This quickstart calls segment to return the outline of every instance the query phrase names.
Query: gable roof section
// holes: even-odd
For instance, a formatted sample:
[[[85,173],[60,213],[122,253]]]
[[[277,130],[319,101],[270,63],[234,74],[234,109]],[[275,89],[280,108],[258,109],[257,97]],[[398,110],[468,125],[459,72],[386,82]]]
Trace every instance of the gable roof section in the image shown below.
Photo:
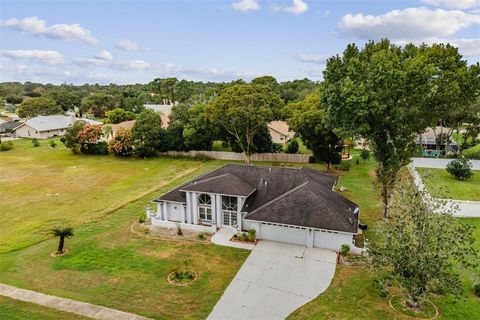
[[[337,181],[337,177],[308,168],[290,168],[251,166],[235,164],[228,164],[183,184],[158,198],[153,201],[165,201],[186,202],[185,191],[205,192],[236,195],[247,197],[241,212],[247,212],[246,219],[324,229],[356,233],[358,228],[358,211],[354,210],[359,206],[331,190]]]
[[[287,121],[273,121],[269,123],[268,123],[267,127],[271,129],[276,131],[281,134],[287,136],[290,134],[290,130],[288,124],[285,122]]]
[[[314,181],[308,181],[287,193],[269,202],[246,215],[245,219],[299,226],[356,233],[358,229],[358,211],[356,211],[357,205]]]
[[[196,180],[182,187],[180,191],[191,191],[220,194],[244,197],[246,197],[257,189],[239,177],[230,173],[225,173],[220,175],[206,178],[200,180]]]

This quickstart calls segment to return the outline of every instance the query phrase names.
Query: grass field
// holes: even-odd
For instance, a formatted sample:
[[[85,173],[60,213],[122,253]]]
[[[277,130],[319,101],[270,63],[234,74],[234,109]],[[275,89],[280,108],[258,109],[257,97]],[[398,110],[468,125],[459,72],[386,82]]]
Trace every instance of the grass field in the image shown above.
[[[0,296],[0,319],[17,320],[66,320],[64,319],[73,320],[87,320],[91,318],[83,317],[49,308],[44,307],[29,303],[23,302]]]
[[[429,192],[436,197],[453,199],[458,200],[471,200],[480,201],[480,171],[471,171],[475,174],[470,179],[463,181],[455,179],[444,169],[436,169],[416,168],[420,175]]]
[[[186,318],[201,319],[206,317],[247,256],[249,251],[218,246],[200,241],[176,241],[154,240],[132,233],[131,226],[152,198],[192,177],[222,164],[216,161],[204,162],[180,159],[161,158],[150,160],[119,159],[108,156],[76,156],[61,147],[53,149],[43,140],[40,147],[34,148],[29,140],[15,141],[15,149],[0,155],[2,186],[6,185],[1,194],[0,240],[4,254],[0,254],[0,282],[51,294],[102,305],[159,319],[168,318]],[[199,273],[199,280],[187,287],[172,286],[167,283],[166,277],[176,265],[187,259],[191,259],[195,270]],[[67,222],[75,226],[75,236],[67,241],[66,246],[71,252],[64,257],[51,258],[50,253],[55,250],[57,239],[52,238],[48,230],[60,222]]]
[[[198,170],[206,169],[219,164],[167,158],[147,160],[119,159],[112,156],[92,156],[74,155],[65,149],[61,143],[57,143],[57,148],[52,149],[46,141],[41,141],[41,147],[34,148],[30,140],[16,140],[14,150],[0,153],[0,213],[0,253],[25,247],[43,240],[49,237],[49,231],[53,226],[67,222],[75,227],[91,221],[99,221],[114,210],[163,186],[171,181]]]

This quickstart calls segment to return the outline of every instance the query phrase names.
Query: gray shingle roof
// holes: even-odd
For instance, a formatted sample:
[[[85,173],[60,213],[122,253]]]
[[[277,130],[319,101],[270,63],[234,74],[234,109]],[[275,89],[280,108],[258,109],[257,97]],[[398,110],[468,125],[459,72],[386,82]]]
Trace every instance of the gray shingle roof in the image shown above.
[[[182,185],[159,197],[154,201],[171,201],[182,202],[186,201],[185,193],[180,190],[248,196],[242,211],[247,212],[246,219],[341,231],[356,233],[358,228],[358,211],[356,212],[357,205],[331,190],[337,181],[337,177],[308,168],[289,168],[252,166],[233,164],[229,164],[205,174]]]
[[[93,120],[61,115],[50,115],[48,116],[38,116],[27,120],[24,124],[29,126],[33,128],[38,131],[44,131],[62,129],[66,129],[76,121],[79,120],[84,121],[88,124],[94,124],[99,125],[102,123]]]

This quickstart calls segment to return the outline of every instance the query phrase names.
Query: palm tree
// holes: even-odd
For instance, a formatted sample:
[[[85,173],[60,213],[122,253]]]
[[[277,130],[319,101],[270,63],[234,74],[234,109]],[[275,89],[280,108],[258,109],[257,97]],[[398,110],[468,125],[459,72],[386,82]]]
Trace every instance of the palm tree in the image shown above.
[[[69,227],[65,227],[61,228],[56,228],[52,230],[52,234],[55,236],[60,238],[58,247],[57,252],[57,254],[59,254],[63,253],[64,247],[64,242],[65,238],[69,238],[73,236],[74,235],[73,230],[73,228]]]

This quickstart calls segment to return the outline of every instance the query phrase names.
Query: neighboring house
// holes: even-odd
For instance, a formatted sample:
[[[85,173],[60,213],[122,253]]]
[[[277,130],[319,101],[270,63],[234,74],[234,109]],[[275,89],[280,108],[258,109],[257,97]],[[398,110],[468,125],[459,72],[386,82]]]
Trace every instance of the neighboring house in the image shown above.
[[[16,128],[22,124],[21,122],[17,121],[8,121],[10,122],[5,122],[0,124],[0,136],[11,136],[13,135]]]
[[[132,129],[135,123],[135,120],[128,120],[130,121],[126,121],[116,124],[107,124],[103,126],[104,128],[104,133],[105,131],[105,127],[109,126],[112,130],[108,133],[110,134],[105,134],[105,136],[102,140],[108,141],[112,140],[117,134],[120,129]]]
[[[169,118],[171,111],[172,107],[176,104],[144,104],[145,108],[153,110],[157,112],[160,112],[162,121],[162,128],[167,129],[169,124],[170,119]]]
[[[15,135],[18,137],[43,139],[47,139],[52,137],[61,136],[65,135],[66,129],[72,125],[76,121],[83,121],[88,124],[100,125],[103,123],[94,120],[79,118],[61,115],[52,115],[48,116],[40,116],[32,118],[23,123],[15,129]]]
[[[426,156],[438,156],[441,154],[437,154],[437,139],[440,139],[441,135],[446,135],[451,132],[451,128],[439,126],[433,128],[428,128],[421,134],[417,138],[416,143],[422,147],[423,153]],[[453,151],[457,151],[458,147],[457,143],[451,139],[447,143],[443,142],[439,147],[439,151],[442,155],[446,152]]]
[[[288,125],[285,121],[271,121],[267,126],[272,139],[273,144],[274,143],[281,144],[285,144],[294,137],[294,132],[290,131],[290,129]]]
[[[177,224],[182,228],[213,233],[223,227],[231,227],[241,230],[255,229],[257,238],[288,243],[310,247],[319,247],[338,251],[344,243],[353,247],[353,238],[359,231],[359,206],[332,190],[338,179],[331,175],[307,168],[292,168],[268,167],[228,164],[183,184],[154,200],[157,206],[156,214],[147,207],[147,215],[151,220],[152,225],[175,228]]]
[[[365,139],[360,137],[354,140],[354,148],[361,149],[370,149],[369,145],[368,140]]]

